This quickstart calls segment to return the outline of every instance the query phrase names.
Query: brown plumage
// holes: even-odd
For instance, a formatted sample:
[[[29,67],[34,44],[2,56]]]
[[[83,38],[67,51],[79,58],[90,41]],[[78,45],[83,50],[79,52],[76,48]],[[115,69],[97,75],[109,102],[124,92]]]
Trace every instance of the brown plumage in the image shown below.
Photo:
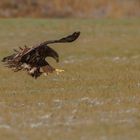
[[[79,37],[80,33],[81,32],[74,32],[73,34],[58,40],[56,40],[46,41],[36,46],[34,46],[31,48],[30,48],[26,46],[23,48],[19,47],[19,50],[14,50],[15,53],[9,56],[3,58],[2,61],[3,62],[5,63],[7,67],[11,68],[16,72],[20,70],[25,70],[29,73],[28,74],[35,78],[39,77],[42,73],[45,73],[46,75],[49,73],[53,73],[51,72],[56,71],[58,70],[54,68],[45,60],[47,56],[48,57],[52,57],[57,61],[55,62],[59,62],[59,56],[57,52],[48,46],[48,44],[59,43],[63,43],[72,42],[76,40]]]

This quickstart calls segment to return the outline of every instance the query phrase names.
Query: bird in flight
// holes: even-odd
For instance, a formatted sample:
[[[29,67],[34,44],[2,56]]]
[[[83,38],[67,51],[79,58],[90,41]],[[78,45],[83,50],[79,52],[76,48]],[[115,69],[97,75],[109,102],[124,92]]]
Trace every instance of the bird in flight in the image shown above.
[[[20,46],[18,50],[14,49],[14,53],[10,55],[3,58],[2,61],[3,62],[4,62],[7,67],[12,68],[13,71],[16,72],[22,70],[28,71],[26,72],[31,76],[36,79],[37,78],[41,75],[43,74],[48,75],[48,73],[51,73],[55,71],[58,72],[56,73],[62,72],[65,70],[57,69],[56,69],[49,64],[46,60],[46,57],[51,57],[55,59],[57,63],[58,61],[59,63],[59,56],[57,52],[53,49],[48,46],[48,44],[59,43],[69,43],[74,41],[79,37],[80,33],[81,32],[74,32],[74,33],[66,37],[56,40],[54,40],[46,41],[38,45],[34,46],[30,48],[31,47],[24,46],[22,49]]]

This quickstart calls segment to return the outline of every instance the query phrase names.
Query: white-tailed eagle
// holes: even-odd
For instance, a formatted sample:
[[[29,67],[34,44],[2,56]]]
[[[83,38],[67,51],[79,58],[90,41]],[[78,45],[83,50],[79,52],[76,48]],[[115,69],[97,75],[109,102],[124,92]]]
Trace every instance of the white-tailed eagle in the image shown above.
[[[46,41],[38,45],[34,46],[30,48],[26,46],[23,48],[19,47],[19,50],[15,50],[14,48],[14,53],[11,55],[3,58],[2,61],[3,62],[5,63],[7,67],[11,68],[16,72],[20,70],[25,70],[29,73],[28,74],[35,78],[39,77],[42,73],[46,74],[54,72],[54,71],[59,72],[64,71],[62,70],[56,69],[51,66],[46,60],[46,57],[52,57],[57,61],[55,62],[59,62],[59,56],[57,52],[48,46],[48,44],[59,43],[63,43],[72,42],[76,40],[79,37],[80,33],[81,32],[74,32],[73,34],[66,37],[62,38],[58,40],[54,40]]]

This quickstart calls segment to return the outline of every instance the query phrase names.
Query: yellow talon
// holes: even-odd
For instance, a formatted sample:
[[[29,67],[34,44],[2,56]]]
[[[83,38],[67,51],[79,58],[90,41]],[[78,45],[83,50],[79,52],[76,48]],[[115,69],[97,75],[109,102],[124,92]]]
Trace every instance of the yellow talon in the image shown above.
[[[65,71],[61,69],[60,69],[55,69],[55,70],[57,74],[58,76],[59,74],[60,73]]]

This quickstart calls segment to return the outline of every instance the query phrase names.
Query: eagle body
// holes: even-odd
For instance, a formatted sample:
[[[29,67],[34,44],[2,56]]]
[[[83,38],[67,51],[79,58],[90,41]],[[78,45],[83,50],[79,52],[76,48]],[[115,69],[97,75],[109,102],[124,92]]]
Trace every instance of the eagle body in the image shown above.
[[[26,46],[23,48],[19,47],[19,50],[14,50],[14,53],[8,56],[3,58],[2,61],[3,62],[5,63],[7,67],[11,68],[16,72],[20,70],[26,70],[31,77],[37,78],[43,73],[46,75],[55,71],[59,72],[63,71],[54,68],[46,61],[46,57],[51,57],[55,59],[57,63],[58,61],[59,63],[59,56],[57,52],[53,49],[48,46],[48,44],[59,43],[63,43],[72,42],[76,40],[79,37],[80,33],[81,32],[74,32],[73,34],[66,37],[62,38],[58,40],[56,40],[46,41],[38,45],[34,46],[30,48]]]

